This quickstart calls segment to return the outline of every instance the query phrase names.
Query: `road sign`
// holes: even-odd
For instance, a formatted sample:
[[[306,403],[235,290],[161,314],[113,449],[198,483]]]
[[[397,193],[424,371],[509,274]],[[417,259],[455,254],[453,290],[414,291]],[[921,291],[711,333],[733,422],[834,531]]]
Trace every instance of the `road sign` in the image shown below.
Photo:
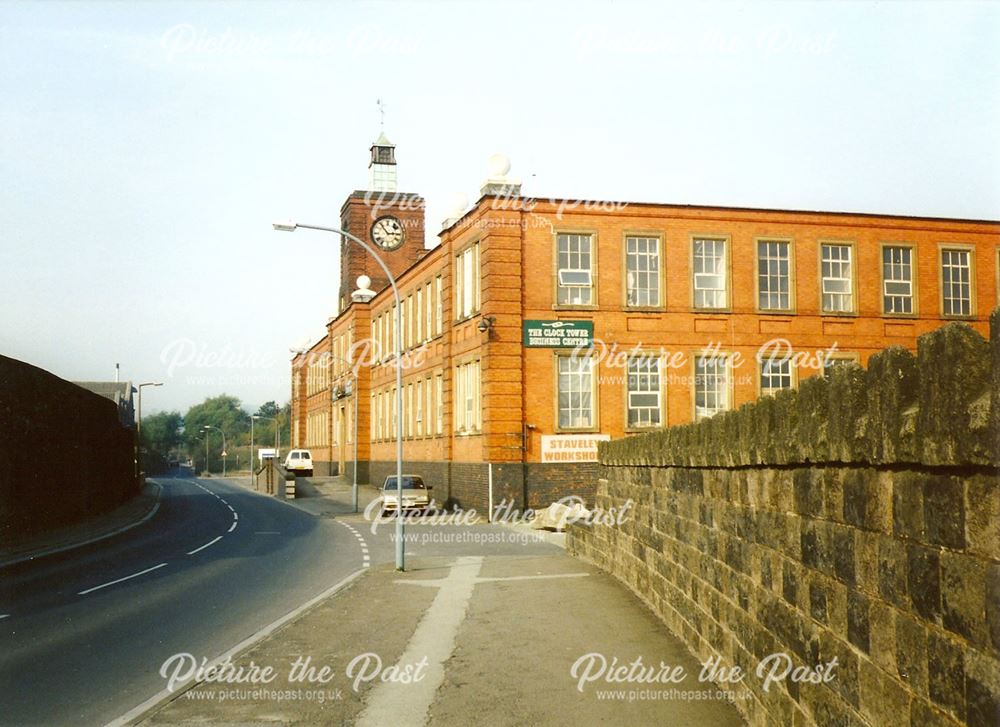
[[[569,321],[524,320],[523,325],[523,345],[527,348],[567,348],[588,347],[593,344],[594,321],[573,320]]]
[[[221,454],[222,457],[227,457],[227,452],[225,451],[224,450]]]

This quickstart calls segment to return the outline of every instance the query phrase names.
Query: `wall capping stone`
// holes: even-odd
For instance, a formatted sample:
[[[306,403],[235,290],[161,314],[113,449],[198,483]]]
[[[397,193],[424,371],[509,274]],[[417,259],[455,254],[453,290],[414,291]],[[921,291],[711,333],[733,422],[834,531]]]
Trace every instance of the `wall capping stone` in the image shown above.
[[[919,338],[917,356],[900,347],[890,347],[871,357],[867,370],[853,363],[835,367],[824,376],[804,378],[797,390],[783,391],[706,420],[599,443],[599,461],[608,466],[692,466],[717,467],[838,463],[889,465],[1000,466],[1000,436],[998,430],[1000,377],[997,372],[1000,319],[1000,308],[991,315],[991,344],[966,323],[952,322]]]

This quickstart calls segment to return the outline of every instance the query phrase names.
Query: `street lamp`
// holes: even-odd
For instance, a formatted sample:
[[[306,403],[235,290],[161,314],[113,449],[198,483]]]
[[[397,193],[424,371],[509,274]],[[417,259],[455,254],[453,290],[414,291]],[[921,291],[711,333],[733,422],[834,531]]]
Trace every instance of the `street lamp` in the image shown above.
[[[203,425],[203,430],[207,430],[214,429],[220,432],[223,442],[222,450],[223,472],[223,477],[226,477],[226,459],[227,451],[226,439],[224,431],[220,428],[209,425]],[[208,467],[208,437],[206,433],[206,470]]]
[[[396,422],[396,467],[397,501],[395,564],[397,570],[401,571],[405,570],[402,483],[403,427],[402,348],[402,328],[401,323],[402,303],[396,281],[389,268],[373,247],[359,238],[342,229],[289,222],[273,222],[274,230],[292,232],[299,228],[309,229],[338,234],[360,246],[373,257],[386,275],[393,294],[395,306],[396,406],[397,413]]]
[[[141,427],[142,423],[142,391],[143,387],[151,386],[155,387],[162,386],[162,382],[146,382],[138,385],[138,409],[137,432],[139,455],[137,458],[137,467],[139,466],[141,458],[142,452]]]
[[[206,429],[202,429],[200,433],[204,436],[206,453],[205,473],[210,476],[209,461],[209,450],[208,433]]]

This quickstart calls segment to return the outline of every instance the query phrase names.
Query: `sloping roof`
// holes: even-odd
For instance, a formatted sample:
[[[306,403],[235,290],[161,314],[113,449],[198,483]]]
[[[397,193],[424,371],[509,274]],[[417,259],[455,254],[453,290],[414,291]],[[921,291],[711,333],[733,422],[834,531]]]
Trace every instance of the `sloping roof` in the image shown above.
[[[122,400],[127,400],[131,397],[132,389],[132,385],[130,381],[122,382],[111,382],[95,381],[87,382],[75,381],[74,384],[113,401],[117,403]]]
[[[373,146],[394,147],[395,145],[391,143],[385,135],[384,132],[380,132],[378,139],[373,143]]]

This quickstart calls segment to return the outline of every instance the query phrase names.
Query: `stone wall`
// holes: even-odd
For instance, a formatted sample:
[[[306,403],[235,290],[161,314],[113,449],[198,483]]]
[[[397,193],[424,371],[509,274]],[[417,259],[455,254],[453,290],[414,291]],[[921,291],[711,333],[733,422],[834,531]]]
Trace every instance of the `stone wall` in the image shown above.
[[[134,460],[134,429],[121,427],[116,405],[109,400],[26,363],[0,356],[0,481],[0,546],[11,545],[32,534],[70,524],[112,509],[138,493]]]
[[[701,660],[719,655],[725,665],[741,666],[752,698],[736,703],[752,725],[993,726],[1000,724],[1000,512],[998,401],[1000,389],[1000,310],[991,317],[991,343],[964,324],[954,323],[920,338],[917,356],[893,347],[873,357],[867,370],[852,366],[804,380],[799,388],[702,422],[602,444],[597,506],[606,509],[634,501],[631,516],[620,525],[573,526],[567,540],[570,551],[612,572],[649,605]],[[779,651],[788,654],[796,665],[812,666],[837,659],[833,680],[823,684],[783,682],[766,690],[755,670],[761,659]]]

